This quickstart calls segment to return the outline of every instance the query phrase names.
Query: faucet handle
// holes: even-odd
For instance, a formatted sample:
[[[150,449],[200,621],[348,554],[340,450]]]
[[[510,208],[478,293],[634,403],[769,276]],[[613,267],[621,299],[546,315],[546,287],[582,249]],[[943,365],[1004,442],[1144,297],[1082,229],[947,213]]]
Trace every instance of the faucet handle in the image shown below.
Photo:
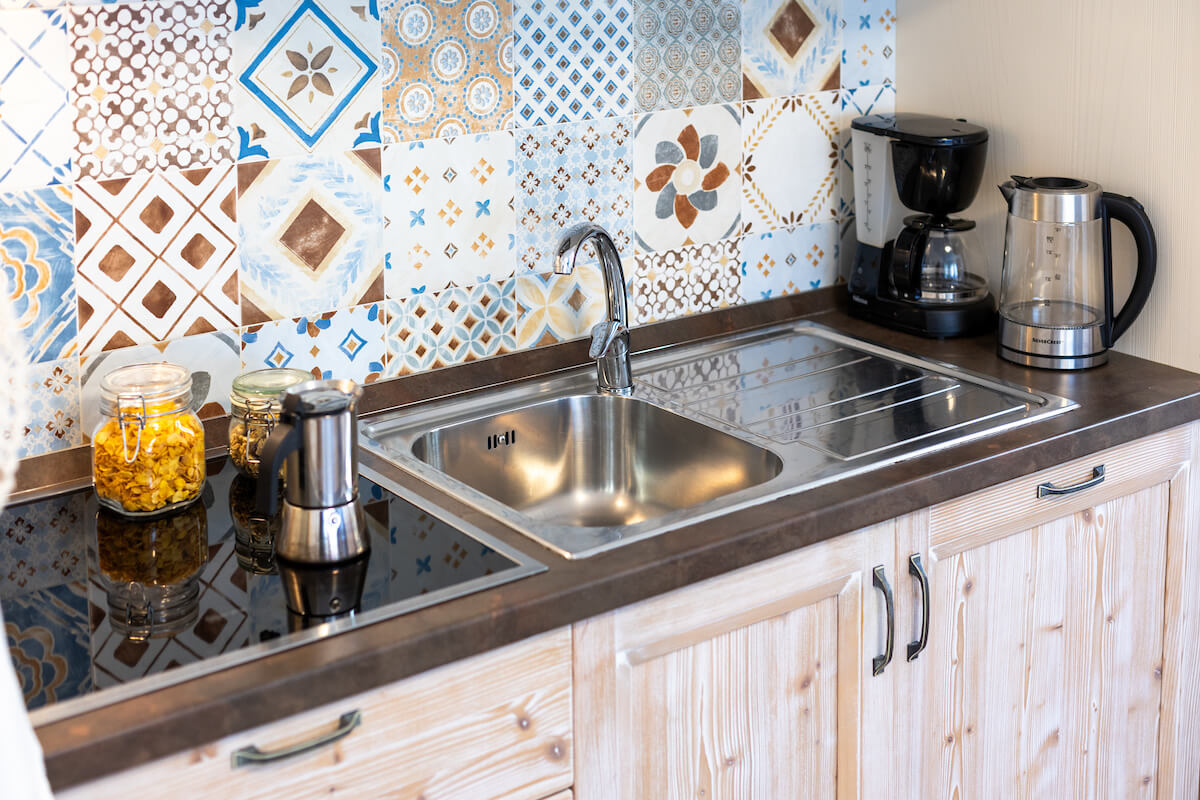
[[[608,355],[615,341],[629,331],[625,325],[617,321],[609,319],[598,323],[592,328],[592,340],[589,350],[589,359],[599,359]]]

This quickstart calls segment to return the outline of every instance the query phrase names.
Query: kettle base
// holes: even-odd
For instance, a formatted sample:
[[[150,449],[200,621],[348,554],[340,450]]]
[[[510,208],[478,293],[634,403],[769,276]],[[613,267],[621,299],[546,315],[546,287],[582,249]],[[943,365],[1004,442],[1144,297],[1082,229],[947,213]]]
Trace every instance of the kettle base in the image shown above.
[[[1000,344],[997,349],[999,356],[1011,362],[1026,366],[1044,369],[1063,370],[1074,370],[1087,369],[1105,364],[1108,360],[1108,350],[1099,353],[1085,356],[1049,356],[1032,354],[1012,349]]]

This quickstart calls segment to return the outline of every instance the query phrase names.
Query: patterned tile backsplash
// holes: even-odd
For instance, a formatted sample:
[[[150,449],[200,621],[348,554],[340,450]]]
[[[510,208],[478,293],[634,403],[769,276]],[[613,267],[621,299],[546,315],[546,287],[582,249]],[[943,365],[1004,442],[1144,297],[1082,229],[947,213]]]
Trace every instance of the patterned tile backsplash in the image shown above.
[[[564,229],[589,221],[608,229],[622,252],[634,321],[641,324],[829,285],[854,240],[848,126],[854,115],[894,109],[896,0],[164,0],[0,0],[0,262],[29,362],[33,401],[20,450],[26,458],[87,444],[96,421],[99,379],[116,365],[172,359],[194,370],[196,407],[205,418],[228,413],[229,384],[239,371],[273,365],[369,382],[585,336],[604,313],[603,278],[585,258],[569,276],[552,273],[551,253]]]

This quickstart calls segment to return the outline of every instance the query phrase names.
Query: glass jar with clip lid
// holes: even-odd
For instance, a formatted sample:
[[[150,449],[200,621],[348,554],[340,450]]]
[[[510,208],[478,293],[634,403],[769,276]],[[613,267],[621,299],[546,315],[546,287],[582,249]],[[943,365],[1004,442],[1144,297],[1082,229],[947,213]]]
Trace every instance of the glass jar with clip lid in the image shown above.
[[[229,450],[231,459],[242,474],[253,478],[258,476],[260,470],[259,453],[279,418],[281,408],[280,399],[283,392],[290,387],[312,379],[312,375],[304,370],[287,368],[267,368],[244,373],[233,381],[230,397],[231,415],[229,429]]]
[[[121,367],[105,375],[100,384],[101,422],[92,435],[94,484],[98,503],[126,516],[141,517],[159,514],[187,505],[199,497],[205,480],[204,435],[200,420],[191,408],[192,384],[190,373],[179,365],[160,362]]]

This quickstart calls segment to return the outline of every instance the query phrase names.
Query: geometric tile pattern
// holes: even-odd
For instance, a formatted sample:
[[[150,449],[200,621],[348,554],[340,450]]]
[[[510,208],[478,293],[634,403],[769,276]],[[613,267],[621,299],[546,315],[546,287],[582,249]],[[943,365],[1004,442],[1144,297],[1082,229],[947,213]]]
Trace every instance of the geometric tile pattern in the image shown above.
[[[764,232],[802,223],[811,223],[833,218],[838,202],[839,120],[841,115],[837,91],[792,97],[744,102],[743,231]]]
[[[83,444],[83,437],[80,402],[79,358],[72,358],[32,365],[29,369],[29,413],[19,448],[19,457],[23,458],[69,448]]]
[[[637,324],[671,319],[726,307],[739,302],[740,267],[740,239],[732,239],[638,256],[631,291],[632,316]]]
[[[523,349],[575,339],[589,335],[592,327],[605,318],[606,304],[603,274],[596,264],[581,261],[570,274],[562,275],[555,273],[541,274],[533,273],[523,274],[515,279],[515,290],[519,316],[517,321],[516,340],[517,349]]]
[[[641,117],[634,141],[635,212],[634,218],[638,249],[644,252],[673,250],[687,245],[721,240],[737,233],[741,208],[739,168],[741,160],[742,139],[740,116],[736,106],[726,105],[661,112]]]
[[[630,118],[606,118],[558,126],[541,126],[521,131],[517,136],[516,216],[518,257],[521,269],[542,272],[552,271],[551,255],[564,229],[588,222],[598,224],[608,231],[619,250],[626,255],[630,254],[632,189],[631,162],[632,129]]]
[[[466,133],[499,130],[510,126],[513,102],[512,0],[390,0],[383,9],[383,140],[392,141],[455,137]]]
[[[276,319],[315,316],[331,310],[383,300],[382,213],[382,181],[379,149],[365,149],[327,155],[314,154],[269,161],[244,162],[238,166],[242,325]]]
[[[237,258],[235,206],[236,172],[231,165],[221,167],[140,174],[133,178],[101,181],[80,180],[76,194],[79,314],[81,352],[86,354],[236,327],[238,319]]]
[[[89,645],[89,613],[84,581],[79,580],[21,594],[4,600],[5,651],[12,660],[26,707],[30,710],[89,692],[94,687]]]
[[[516,61],[517,124],[523,126],[541,125],[628,113],[632,102],[633,86],[632,0],[518,0],[515,19]]]
[[[514,199],[515,143],[511,132],[501,131],[495,133],[468,135],[449,140],[438,139],[388,146],[384,152],[386,241],[389,251],[385,281],[388,298],[404,298],[418,291],[437,292],[450,285],[469,286],[511,276],[515,268],[514,245]]]
[[[140,170],[199,167],[232,158],[234,152],[230,100],[231,54],[229,44],[232,4],[223,0],[181,0],[149,4],[81,7],[72,10],[71,32],[73,81],[70,100],[78,113],[75,122],[77,141],[74,164],[75,176],[98,178],[131,175]]]
[[[323,313],[319,316],[257,324],[242,330],[241,339],[243,370],[252,370],[274,367],[298,368],[311,372],[315,378],[355,380],[360,383],[370,383],[382,377],[387,359],[384,335],[385,329],[381,303]]]
[[[517,309],[515,278],[499,283],[484,283],[469,288],[453,287],[438,293],[418,294],[404,300],[390,300],[386,305],[387,315],[388,377],[430,370],[514,351],[516,347]]]
[[[740,24],[741,2],[726,0],[642,0],[636,9],[634,25],[636,74],[635,83],[638,110],[643,111],[733,102],[741,100],[741,35]]]
[[[7,614],[7,598],[39,589],[60,585],[86,577],[86,548],[78,530],[84,525],[84,498],[78,492],[31,503],[12,506],[0,514],[0,598],[6,599],[5,610]]]
[[[221,332],[196,335],[161,343],[123,348],[81,358],[81,405],[85,443],[100,423],[100,383],[105,374],[124,365],[156,361],[169,361],[189,369],[192,381],[192,407],[203,420],[229,414],[229,395],[233,380],[241,371],[240,351],[235,333]]]
[[[841,78],[842,86],[848,88],[895,82],[896,68],[895,61],[897,9],[896,0],[844,0],[843,17],[845,27],[843,33],[844,54]]]
[[[17,326],[22,332],[30,361],[36,363],[59,359],[76,353],[77,316],[75,284],[72,195],[69,187],[59,185],[8,195],[0,195],[0,275],[4,280],[4,289],[13,300]]]
[[[337,151],[378,144],[382,98],[378,59],[381,46],[381,27],[376,4],[350,4],[333,0],[265,0],[245,9],[232,36],[235,76],[233,102],[239,145],[238,158],[273,158],[320,149]]]
[[[774,231],[760,235],[746,235],[742,241],[742,273],[740,292],[742,302],[751,302],[806,291],[833,284],[837,280],[839,265],[839,224],[835,221],[825,221],[809,225],[799,225],[794,228]]]
[[[6,13],[0,30],[0,127],[0,192],[69,182],[74,111],[67,103],[70,72],[67,51],[66,12],[29,10]]]
[[[840,0],[745,0],[742,5],[743,48],[742,52],[743,100],[808,93],[839,89],[842,48],[839,14]]]

